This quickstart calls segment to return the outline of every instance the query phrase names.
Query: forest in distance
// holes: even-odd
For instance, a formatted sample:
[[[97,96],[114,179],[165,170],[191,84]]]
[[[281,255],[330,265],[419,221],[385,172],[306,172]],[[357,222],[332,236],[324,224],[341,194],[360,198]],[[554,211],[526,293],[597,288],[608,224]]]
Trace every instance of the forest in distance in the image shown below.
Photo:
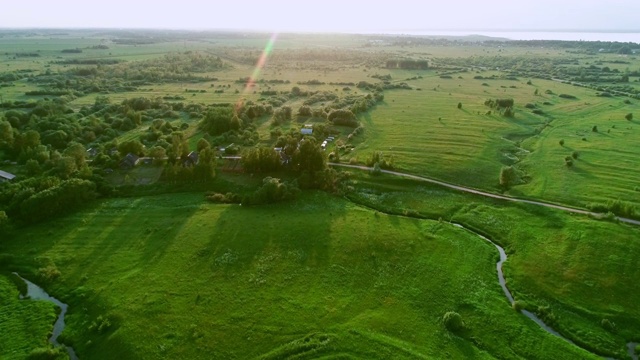
[[[455,358],[510,359],[637,359],[640,352],[640,263],[640,44],[631,42],[539,40],[510,40],[477,36],[434,36],[93,29],[0,29],[0,334],[0,359],[390,359]]]

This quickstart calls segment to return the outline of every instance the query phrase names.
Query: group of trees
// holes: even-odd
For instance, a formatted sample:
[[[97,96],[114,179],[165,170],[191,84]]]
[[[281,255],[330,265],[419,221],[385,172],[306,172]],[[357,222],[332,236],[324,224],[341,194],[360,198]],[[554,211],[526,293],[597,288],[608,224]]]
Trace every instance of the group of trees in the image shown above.
[[[506,98],[504,99],[490,99],[486,100],[484,104],[495,110],[499,112],[506,117],[514,117],[514,100],[511,98]]]

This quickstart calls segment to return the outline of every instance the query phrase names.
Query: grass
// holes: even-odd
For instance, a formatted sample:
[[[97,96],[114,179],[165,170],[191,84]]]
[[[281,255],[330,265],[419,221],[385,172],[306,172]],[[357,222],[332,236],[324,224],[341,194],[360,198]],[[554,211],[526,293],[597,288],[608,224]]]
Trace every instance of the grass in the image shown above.
[[[17,284],[12,275],[2,272],[0,276],[0,332],[4,335],[0,336],[0,353],[3,359],[25,359],[34,349],[49,348],[48,338],[57,316],[55,305],[44,301],[20,300]]]
[[[639,230],[631,226],[603,221],[596,221],[584,216],[570,215],[553,210],[522,204],[515,205],[481,198],[468,194],[453,193],[440,188],[385,176],[377,178],[361,175],[357,177],[359,191],[351,196],[355,201],[380,210],[412,216],[444,219],[460,223],[490,237],[506,248],[509,258],[505,266],[507,283],[516,300],[522,300],[529,304],[530,309],[536,311],[538,306],[549,307],[556,319],[553,326],[563,334],[602,353],[616,354],[620,352],[625,342],[636,337],[640,327],[640,314],[634,299],[640,291],[634,279],[638,277],[637,256],[640,252],[640,244],[636,241],[640,236]],[[600,325],[604,318],[617,324],[615,331],[608,331]]]
[[[542,315],[553,327],[582,346],[608,356],[624,357],[624,342],[638,338],[640,310],[634,301],[638,296],[638,228],[525,205],[507,204],[401,179],[358,174],[349,198],[360,205],[319,193],[306,193],[295,203],[250,208],[204,203],[202,193],[179,193],[192,186],[209,189],[221,184],[132,186],[119,189],[130,198],[104,200],[80,212],[53,222],[23,229],[0,242],[0,253],[12,253],[14,261],[1,267],[19,270],[71,305],[64,340],[72,344],[82,358],[367,358],[588,358],[589,354],[548,334],[510,308],[496,281],[494,248],[473,235],[446,224],[456,221],[499,242],[510,255],[504,269],[509,287],[521,305]],[[294,85],[304,90],[359,94],[367,91],[353,87],[347,92],[329,82],[379,82],[370,76],[391,74],[393,83],[407,82],[414,90],[385,90],[384,101],[359,117],[366,131],[351,142],[356,148],[340,158],[364,161],[376,150],[393,156],[396,169],[498,193],[498,175],[503,165],[515,165],[523,181],[508,191],[510,195],[578,206],[621,199],[635,206],[640,203],[637,137],[638,122],[623,119],[626,113],[640,114],[638,100],[596,97],[596,91],[542,79],[486,80],[505,73],[495,70],[461,72],[443,80],[441,68],[424,71],[387,70],[374,65],[383,56],[417,56],[447,66],[445,58],[494,57],[571,57],[583,67],[599,61],[622,72],[639,64],[635,58],[625,58],[630,64],[610,64],[618,55],[576,56],[562,50],[480,46],[374,46],[358,36],[281,35],[260,79],[289,80],[289,84],[259,84],[247,93],[236,80],[252,74],[255,65],[237,59],[260,54],[268,36],[161,42],[134,46],[109,42],[109,50],[87,50],[106,39],[93,33],[83,38],[59,34],[28,37],[9,35],[0,38],[0,71],[33,70],[32,74],[69,70],[67,66],[51,63],[59,58],[110,58],[132,61],[156,58],[170,52],[197,50],[220,56],[234,68],[207,74],[219,79],[208,83],[168,83],[143,86],[137,91],[107,94],[114,103],[137,96],[185,96],[184,103],[236,103],[242,99],[258,101],[262,90],[289,92]],[[46,334],[54,316],[53,308],[47,304],[18,300],[15,287],[6,276],[0,276],[0,332],[0,353],[23,358],[34,349],[47,347]],[[157,168],[138,167],[130,172],[115,172],[108,178],[115,184],[155,182],[160,175]],[[2,90],[2,101],[40,99],[23,94],[38,87],[25,78]],[[484,100],[507,97],[516,100],[514,119],[488,113]],[[257,186],[261,179],[229,174],[218,175],[226,190]],[[459,312],[466,327],[456,335],[447,331],[442,320],[446,312]],[[257,121],[260,145],[271,146],[269,118]],[[196,127],[197,119],[179,119],[191,124],[186,133],[191,149],[203,135]],[[94,103],[97,93],[70,102],[74,110]],[[44,268],[61,271],[58,279],[37,278]],[[138,139],[147,125],[119,137],[120,141]],[[38,52],[41,57],[12,59],[15,52]],[[86,48],[82,54],[61,54],[62,48]],[[564,157],[579,153],[571,169],[564,165]],[[328,84],[324,85],[297,85],[312,78]],[[287,101],[296,113],[302,99]],[[542,115],[533,114],[526,104],[531,102]],[[20,175],[22,165],[5,168]],[[341,129],[341,142],[352,129]],[[325,53],[335,54],[336,59],[318,57]],[[574,95],[577,99],[560,98],[557,94]],[[166,191],[174,194],[141,196]],[[220,85],[232,85],[219,94]]]
[[[44,283],[46,289],[69,304],[68,327],[63,334],[80,355],[98,359],[118,356],[128,358],[282,358],[295,355],[305,358],[324,356],[363,358],[407,358],[434,357],[469,358],[511,357],[544,358],[554,353],[570,359],[589,355],[542,331],[538,326],[512,311],[497,282],[495,271],[496,249],[475,236],[444,223],[381,214],[320,193],[306,193],[301,200],[288,204],[246,208],[236,205],[215,205],[203,203],[201,194],[179,194],[104,201],[93,208],[59,220],[53,228],[50,223],[22,230],[1,251],[24,255],[20,260],[34,269],[53,263],[62,275],[56,280]],[[447,311],[456,311],[463,317],[467,330],[460,337],[449,334],[440,320]],[[106,320],[111,324],[100,331],[90,324]]]

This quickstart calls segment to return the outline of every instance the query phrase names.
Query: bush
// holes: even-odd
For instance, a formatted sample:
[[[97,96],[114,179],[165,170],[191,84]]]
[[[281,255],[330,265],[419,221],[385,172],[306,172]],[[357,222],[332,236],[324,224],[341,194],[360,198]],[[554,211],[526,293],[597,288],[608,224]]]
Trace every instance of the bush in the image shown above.
[[[592,132],[598,132],[598,130],[597,126],[593,126],[592,128]]]
[[[520,312],[524,309],[526,309],[526,302],[522,301],[518,300],[520,301],[515,301],[512,303],[512,307],[515,311]]]
[[[295,199],[300,193],[297,182],[290,183],[285,181],[283,182],[277,178],[267,177],[263,179],[263,185],[251,195],[244,198],[242,202],[251,205],[280,202]]]
[[[502,187],[506,189],[510,188],[514,184],[517,179],[517,175],[515,169],[511,166],[506,166],[501,168],[499,179],[499,182]]]
[[[573,165],[573,160],[571,156],[566,156],[565,159],[565,165],[568,167],[572,167]]]
[[[616,327],[615,323],[605,318],[606,319],[602,319],[601,324],[602,327],[606,330],[613,333],[616,331]]]
[[[633,119],[633,115],[632,113],[628,113],[625,117],[626,120],[631,121]]]
[[[379,162],[376,162],[373,166],[372,172],[371,170],[372,175],[379,175],[383,172],[381,172],[381,168]]]
[[[575,150],[572,154],[572,158],[574,159],[578,159],[579,155],[580,154],[576,151]]]
[[[566,94],[559,94],[561,95],[557,95],[562,98],[575,100],[578,98],[572,95]]]
[[[456,312],[451,311],[444,314],[443,318],[443,322],[445,326],[448,330],[453,332],[457,332],[463,329],[464,329],[464,323],[461,316]]]

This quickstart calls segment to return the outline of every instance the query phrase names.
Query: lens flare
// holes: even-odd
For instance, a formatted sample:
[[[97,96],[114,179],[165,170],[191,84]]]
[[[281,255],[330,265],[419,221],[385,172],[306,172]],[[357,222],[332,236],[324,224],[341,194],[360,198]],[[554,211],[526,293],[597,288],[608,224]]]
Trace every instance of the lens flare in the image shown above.
[[[266,44],[265,48],[262,53],[250,78],[249,79],[245,88],[245,93],[250,90],[251,87],[255,86],[256,81],[260,74],[262,70],[265,66],[268,58],[272,51],[278,34],[274,33]]]

